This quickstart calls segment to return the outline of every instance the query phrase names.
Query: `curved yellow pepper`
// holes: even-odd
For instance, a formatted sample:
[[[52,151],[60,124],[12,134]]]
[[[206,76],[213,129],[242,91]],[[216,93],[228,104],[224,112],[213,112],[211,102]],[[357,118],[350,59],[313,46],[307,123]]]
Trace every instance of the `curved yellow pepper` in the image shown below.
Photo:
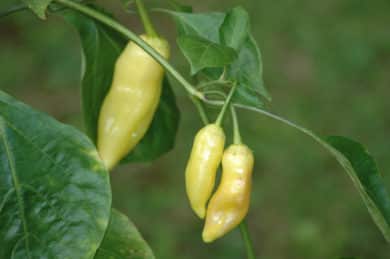
[[[149,127],[160,99],[164,69],[153,58],[133,42],[129,42],[125,49],[119,57],[116,63],[111,88],[104,101],[100,112],[98,124],[98,137],[97,144],[99,153],[107,168],[111,169],[139,143]],[[168,42],[161,38],[153,37],[143,35],[140,37],[167,59],[169,58],[169,46]]]
[[[216,173],[222,158],[225,141],[225,135],[223,129],[219,126],[215,124],[209,124],[200,130],[195,137],[190,157],[186,169],[186,190],[192,208],[200,218],[204,218],[206,210],[206,204],[214,187]]]
[[[232,145],[223,153],[222,164],[223,172],[221,182],[217,190],[210,200],[208,205],[205,225],[202,235],[204,242],[211,242],[227,233],[238,225],[239,225],[246,215],[249,207],[252,181],[252,174],[254,162],[254,158],[251,150],[247,146],[240,144]]]

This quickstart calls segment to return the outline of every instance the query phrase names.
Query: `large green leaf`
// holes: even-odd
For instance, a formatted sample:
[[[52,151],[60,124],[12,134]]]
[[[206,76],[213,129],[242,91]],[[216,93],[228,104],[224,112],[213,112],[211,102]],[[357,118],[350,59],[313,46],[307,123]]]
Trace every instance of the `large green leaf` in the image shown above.
[[[95,142],[97,138],[97,123],[99,116],[100,108],[105,97],[110,88],[115,64],[116,60],[127,42],[123,37],[114,31],[90,18],[72,10],[68,10],[63,13],[67,21],[74,25],[79,33],[83,51],[82,62],[82,86],[81,90],[82,96],[82,105],[86,130],[91,139]]]
[[[234,103],[251,106],[255,108],[260,108],[264,105],[260,97],[262,96],[268,100],[272,100],[265,86],[263,80],[263,70],[261,54],[256,42],[250,33],[249,22],[249,14],[241,7],[236,7],[226,13],[186,13],[182,12],[166,11],[174,17],[178,28],[178,41],[181,51],[191,63],[192,73],[202,71],[200,72],[212,80],[217,80],[222,73],[222,69],[214,69],[218,64],[221,68],[227,64],[227,78],[238,83],[236,93],[233,99]],[[233,62],[224,62],[223,55],[211,56],[214,65],[212,70],[207,65],[201,66],[199,52],[201,48],[183,48],[179,41],[184,37],[196,37],[213,42],[219,46],[231,47],[237,51],[237,55]],[[194,63],[198,65],[194,69]]]
[[[83,110],[87,131],[92,140],[96,142],[97,136],[97,124],[102,103],[110,87],[115,64],[116,60],[125,46],[127,40],[110,29],[106,26],[90,18],[78,13],[68,10],[65,14],[66,19],[74,25],[79,32],[83,49],[83,64],[84,69],[82,87],[82,94]],[[123,162],[143,162],[153,160],[172,149],[174,144],[179,122],[179,111],[176,104],[174,94],[165,78],[161,99],[152,123],[146,134],[142,140],[128,156],[123,159]]]
[[[126,216],[114,209],[113,208],[111,215],[111,219],[104,238],[95,256],[95,259],[153,259],[155,258],[152,251],[139,232],[136,227]]]
[[[256,42],[250,33],[249,22],[249,14],[241,7],[236,7],[228,12],[220,29],[220,35],[222,43],[235,49],[238,53],[238,58],[227,68],[227,77],[237,82],[238,83],[237,92],[233,98],[233,102],[261,108],[264,105],[259,97],[259,94],[269,100],[271,99],[269,94],[264,85],[263,79],[262,62],[261,54]]]
[[[225,18],[225,14],[220,12],[198,13],[178,12],[174,11],[162,10],[169,14],[174,18],[178,28],[179,36],[197,36],[213,42],[219,44],[220,42],[219,30]]]
[[[249,29],[249,16],[247,12],[241,7],[235,7],[227,13],[223,23],[220,29],[220,35],[221,41],[224,45],[229,46],[235,49],[235,50],[239,50],[242,45],[248,37]]]
[[[179,46],[184,55],[190,63],[191,67],[191,73],[194,74],[205,68],[223,67],[233,62],[236,58],[236,52],[232,48],[215,43],[197,36],[180,36],[177,40]]]
[[[48,116],[32,109],[0,91],[0,242],[0,258],[64,258],[71,259],[75,258],[86,259],[93,257],[102,240],[110,218],[111,194],[108,173],[99,158],[95,148],[88,138],[74,128],[60,123]]]
[[[251,93],[259,94],[266,98],[266,99],[271,100],[271,97],[265,87],[263,80],[263,71],[262,60],[260,51],[253,37],[250,34],[242,45],[238,52],[238,57],[228,68],[228,77],[233,80],[237,81],[239,90],[246,93],[244,95],[253,96]],[[236,99],[232,101],[240,103],[247,104],[250,100],[246,98]],[[261,106],[261,102],[259,98],[258,106]]]
[[[46,10],[49,5],[53,0],[22,0],[38,17],[42,19],[46,19],[46,13],[45,15]]]
[[[360,194],[371,216],[383,234],[386,240],[390,243],[390,198],[382,177],[378,171],[374,160],[363,146],[359,143],[345,137],[334,136],[324,139],[318,136],[311,131],[288,120],[264,110],[255,108],[250,106],[240,105],[235,106],[257,112],[264,115],[281,122],[300,131],[310,137],[332,154],[346,171]]]

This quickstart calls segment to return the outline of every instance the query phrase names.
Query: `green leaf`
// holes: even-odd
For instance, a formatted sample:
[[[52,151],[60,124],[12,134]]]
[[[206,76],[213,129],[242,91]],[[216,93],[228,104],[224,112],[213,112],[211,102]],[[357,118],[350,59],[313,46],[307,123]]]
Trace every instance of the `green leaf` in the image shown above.
[[[250,105],[258,108],[262,106],[262,102],[257,95],[261,95],[270,101],[271,97],[265,87],[263,79],[262,62],[261,54],[256,42],[250,33],[249,24],[249,16],[245,10],[241,7],[236,7],[227,13],[226,17],[220,29],[221,39],[223,43],[237,50],[238,54],[238,58],[227,68],[227,77],[232,80],[238,83],[237,93],[232,102]]]
[[[246,91],[246,95],[250,95],[254,92],[261,95],[267,99],[271,101],[271,97],[265,87],[263,80],[262,61],[260,52],[254,39],[252,36],[249,36],[243,44],[238,53],[238,57],[228,68],[228,78],[237,81],[238,85],[238,89],[242,91]]]
[[[206,68],[221,67],[225,66],[233,62],[237,57],[236,53],[233,48],[228,47],[218,44],[212,42],[196,36],[180,36],[177,40],[179,46],[184,55],[190,63],[191,67],[191,74],[195,74],[202,69]]]
[[[75,27],[79,33],[83,51],[82,60],[82,86],[81,90],[82,96],[82,105],[86,130],[89,137],[96,143],[97,138],[97,122],[99,117],[100,109],[104,99],[110,88],[116,60],[122,51],[127,42],[121,35],[107,27],[90,18],[72,10],[64,11],[64,18]]]
[[[42,19],[46,19],[46,15],[45,13],[49,5],[53,0],[22,0],[38,17]]]
[[[300,131],[313,139],[333,155],[346,171],[360,194],[370,214],[387,241],[390,242],[390,199],[383,180],[377,169],[374,159],[369,154],[365,148],[359,143],[345,137],[335,136],[329,137],[324,140],[309,130],[281,117],[264,110],[242,105],[235,105],[238,107],[257,112],[283,123]]]
[[[174,9],[179,12],[192,13],[193,11],[193,10],[192,6],[184,5],[180,3],[177,1],[173,0],[169,0],[169,2]]]
[[[221,43],[224,45],[231,47],[236,50],[239,50],[242,45],[248,37],[249,33],[249,16],[247,12],[241,7],[235,7],[227,13],[223,23],[220,29],[220,33]]]
[[[60,123],[45,114],[35,111],[4,93],[0,90],[0,223],[0,258],[78,258],[83,259],[93,258],[102,240],[110,218],[111,194],[108,173],[101,161],[94,146],[87,137],[72,127]]]
[[[349,175],[362,196],[363,200],[375,222],[381,230],[386,239],[390,242],[390,199],[382,178],[378,171],[374,160],[361,144],[347,138],[339,136],[332,136],[325,139],[334,149],[329,149]]]
[[[225,17],[224,13],[217,12],[203,13],[196,13],[178,12],[167,10],[161,10],[173,16],[177,25],[178,29],[179,36],[195,36],[206,39],[214,43],[220,44],[219,30],[223,22]]]
[[[190,14],[181,12],[165,11],[174,17],[178,28],[179,37],[178,41],[183,37],[197,37],[205,39],[224,47],[231,47],[235,49],[238,56],[232,63],[227,65],[227,78],[238,83],[237,88],[237,92],[233,98],[233,102],[245,105],[249,105],[255,108],[259,108],[263,107],[263,103],[260,97],[261,96],[271,101],[271,97],[264,85],[261,54],[256,42],[250,33],[249,26],[249,17],[246,11],[241,7],[235,7],[226,14],[222,13],[198,13]],[[215,74],[219,77],[221,73],[215,69],[211,70],[205,66],[200,66],[195,62],[195,70],[193,63],[199,59],[198,53],[200,49],[183,49],[178,42],[181,49],[183,53],[190,62],[192,71],[200,72],[210,78],[216,81]]]
[[[139,232],[134,224],[123,214],[114,209],[113,208],[111,215],[111,219],[104,238],[102,243],[95,256],[95,259],[153,259],[155,258],[152,251]]]
[[[135,0],[121,0],[121,1],[123,5],[126,9],[131,5],[134,4]]]
[[[90,18],[78,13],[69,11],[65,13],[66,19],[75,26],[79,33],[83,49],[84,69],[82,87],[82,94],[83,110],[87,132],[95,143],[97,139],[97,127],[100,109],[106,95],[110,88],[116,60],[121,53],[127,42],[122,36],[114,32],[106,26],[101,24]],[[152,161],[173,148],[178,127],[179,121],[179,111],[175,101],[175,96],[165,78],[160,102],[150,127],[141,141],[135,148],[122,162],[141,162]]]
[[[227,66],[227,73],[226,77],[231,80],[237,82],[238,86],[235,94],[232,99],[233,103],[251,106],[255,108],[261,108],[264,106],[260,94],[270,100],[271,98],[264,86],[262,75],[262,61],[260,52],[252,36],[248,36],[238,49],[238,58],[235,59],[232,64]],[[211,80],[217,80],[223,71],[219,70],[203,69],[201,73]]]
[[[265,107],[258,93],[253,90],[249,88],[238,87],[236,90],[232,100],[233,103],[238,104],[248,105],[257,108],[261,108]]]

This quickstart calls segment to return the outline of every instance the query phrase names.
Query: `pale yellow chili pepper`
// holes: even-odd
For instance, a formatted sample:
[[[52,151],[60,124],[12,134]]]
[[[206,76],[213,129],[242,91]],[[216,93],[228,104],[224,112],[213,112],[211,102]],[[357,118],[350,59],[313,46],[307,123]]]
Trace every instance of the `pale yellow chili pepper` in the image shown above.
[[[148,54],[133,42],[130,41],[116,62],[113,80],[110,90],[105,99],[101,108],[98,124],[98,137],[97,144],[99,153],[107,168],[111,169],[135,147],[145,134],[150,125],[159,102],[162,89],[162,83],[164,75],[164,68],[159,64]],[[143,35],[140,37],[167,59],[169,58],[169,45],[167,41],[161,38]]]
[[[192,208],[200,218],[204,218],[206,210],[206,204],[214,187],[216,173],[222,158],[225,141],[225,135],[223,129],[219,126],[215,124],[209,124],[200,130],[195,137],[190,157],[186,169],[185,177],[186,179],[186,190]]]
[[[223,155],[222,162],[222,166],[223,170],[221,182],[211,199],[208,205],[204,229],[202,235],[204,242],[211,242],[220,237],[221,237],[240,224],[247,214],[250,202],[250,197],[252,182],[252,174],[254,163],[254,158],[252,152],[247,146],[240,144],[235,144],[227,148]]]

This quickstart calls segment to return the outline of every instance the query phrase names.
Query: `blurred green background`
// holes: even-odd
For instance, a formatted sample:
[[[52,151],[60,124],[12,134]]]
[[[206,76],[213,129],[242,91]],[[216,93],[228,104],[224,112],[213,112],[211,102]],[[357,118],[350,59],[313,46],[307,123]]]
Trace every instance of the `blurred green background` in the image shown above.
[[[388,187],[390,187],[390,139],[390,2],[386,0],[329,0],[325,1],[293,0],[282,1],[268,0],[203,0],[189,0],[181,2],[193,5],[195,11],[224,11],[238,4],[243,5],[251,15],[252,30],[262,50],[265,81],[274,99],[268,108],[323,135],[346,135],[363,143],[376,159]],[[361,259],[390,258],[389,247],[374,224],[350,180],[334,159],[309,138],[279,123],[249,112],[240,112],[240,118],[245,143],[249,143],[256,155],[253,196],[248,221],[258,257],[270,259],[332,258],[353,257]],[[175,149],[153,163],[122,166],[112,173],[113,205],[126,214],[134,221],[159,258],[165,259],[232,258],[244,258],[243,245],[238,230],[208,246],[201,242],[202,223],[190,210],[184,190],[184,169],[194,135],[201,125],[193,107],[180,87],[175,87],[182,118]],[[22,12],[0,20],[0,88],[38,109],[47,112],[59,120],[82,128],[79,87],[80,75],[80,44],[76,31],[59,17],[51,16],[47,22],[39,20],[29,12]],[[131,29],[142,31],[136,16],[121,11],[120,0],[99,2],[111,10]],[[168,17],[156,12],[153,17],[161,33],[167,35],[173,45],[176,27]],[[173,63],[184,72],[188,69],[181,54],[174,50]],[[2,0],[0,10],[18,1]],[[153,0],[147,3],[155,7],[164,1]]]

